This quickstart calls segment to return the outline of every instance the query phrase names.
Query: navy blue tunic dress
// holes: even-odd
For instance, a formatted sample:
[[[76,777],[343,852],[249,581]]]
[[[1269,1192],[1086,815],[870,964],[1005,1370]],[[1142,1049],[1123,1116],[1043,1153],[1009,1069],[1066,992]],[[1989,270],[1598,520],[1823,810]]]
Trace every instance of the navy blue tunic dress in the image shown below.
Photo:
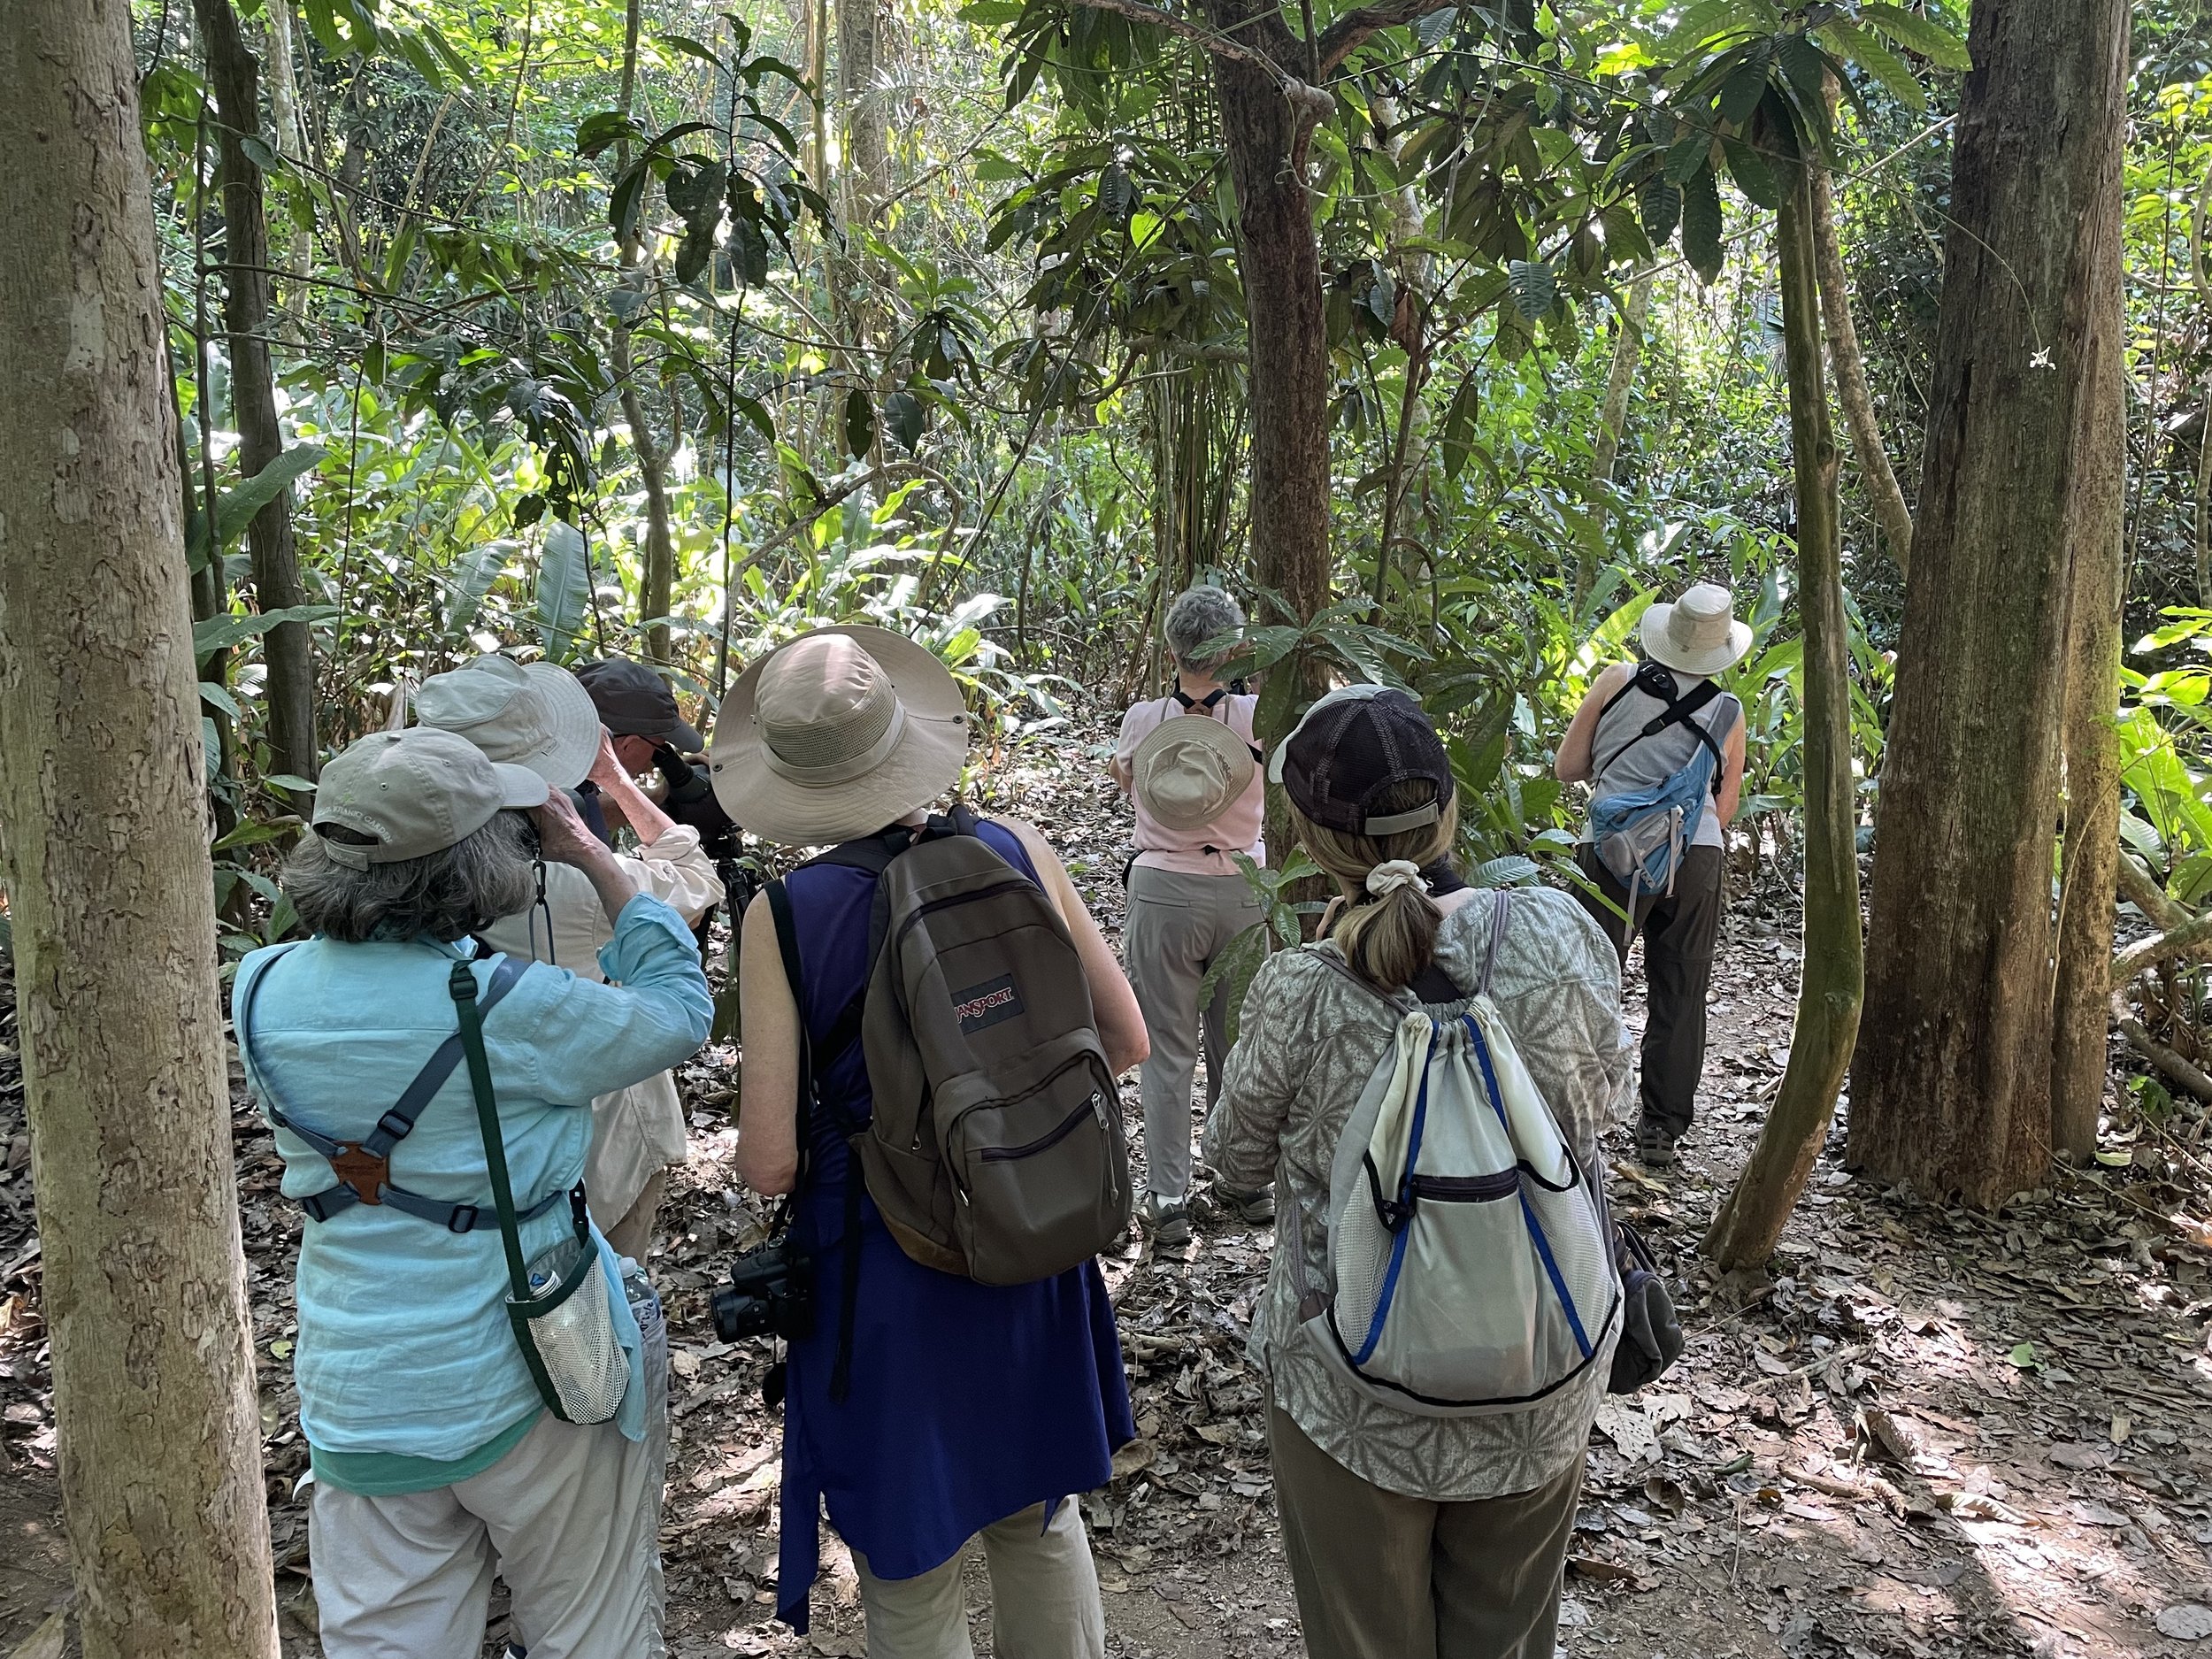
[[[1115,1316],[1095,1263],[1026,1286],[989,1287],[918,1264],[901,1251],[870,1200],[861,1203],[861,1256],[849,1397],[830,1400],[842,1302],[843,1198],[849,1156],[837,1125],[864,1123],[872,1109],[864,1058],[856,1043],[819,1079],[824,1107],[810,1127],[810,1164],[795,1209],[793,1235],[818,1261],[814,1334],[789,1346],[782,1471],[778,1617],[801,1633],[808,1629],[808,1593],[818,1571],[818,1516],[824,1502],[840,1534],[882,1579],[911,1578],[943,1564],[978,1531],[1024,1509],[1106,1485],[1113,1451],[1134,1436]],[[802,967],[801,1016],[817,1043],[864,983],[874,878],[864,870],[826,864],[795,870],[787,879]],[[1011,832],[986,821],[979,833],[991,847],[1034,881],[1037,871]]]

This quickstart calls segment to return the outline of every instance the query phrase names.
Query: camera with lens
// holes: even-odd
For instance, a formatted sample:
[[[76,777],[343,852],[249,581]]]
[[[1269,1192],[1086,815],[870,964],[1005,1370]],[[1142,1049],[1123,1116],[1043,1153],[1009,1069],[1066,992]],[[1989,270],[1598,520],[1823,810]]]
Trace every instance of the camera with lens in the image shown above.
[[[732,1265],[729,1287],[713,1294],[712,1313],[718,1338],[730,1343],[747,1337],[772,1334],[788,1340],[804,1337],[811,1332],[814,1311],[813,1263],[787,1234],[741,1256]]]

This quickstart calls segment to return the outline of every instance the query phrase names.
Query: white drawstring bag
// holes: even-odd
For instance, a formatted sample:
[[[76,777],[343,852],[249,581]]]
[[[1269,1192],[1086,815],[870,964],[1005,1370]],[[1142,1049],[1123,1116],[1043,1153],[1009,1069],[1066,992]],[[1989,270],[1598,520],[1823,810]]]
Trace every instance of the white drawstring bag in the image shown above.
[[[1331,1180],[1327,1285],[1316,1291],[1302,1281],[1302,1337],[1370,1399],[1420,1416],[1478,1416],[1523,1409],[1574,1379],[1607,1349],[1622,1310],[1600,1175],[1583,1170],[1518,1056],[1487,990],[1510,899],[1500,892],[1481,986],[1463,1015],[1446,1020],[1384,997],[1402,1018],[1340,1140]],[[1317,953],[1380,998],[1332,952]]]

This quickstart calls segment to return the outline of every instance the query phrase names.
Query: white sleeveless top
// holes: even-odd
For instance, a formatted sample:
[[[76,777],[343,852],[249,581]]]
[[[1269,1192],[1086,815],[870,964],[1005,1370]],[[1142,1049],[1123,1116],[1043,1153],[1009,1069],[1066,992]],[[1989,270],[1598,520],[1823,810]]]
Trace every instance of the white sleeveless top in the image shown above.
[[[1686,723],[1672,724],[1651,737],[1640,737],[1641,728],[1668,706],[1632,683],[1601,717],[1593,736],[1594,800],[1655,787],[1678,772],[1693,759],[1701,741]],[[1735,696],[1723,693],[1690,718],[1691,724],[1702,727],[1724,754],[1724,739],[1742,714]],[[1722,847],[1724,840],[1717,816],[1710,810],[1701,813],[1691,845]],[[1684,695],[1701,682],[1700,677],[1674,673],[1678,696]],[[1591,838],[1586,823],[1582,840]]]

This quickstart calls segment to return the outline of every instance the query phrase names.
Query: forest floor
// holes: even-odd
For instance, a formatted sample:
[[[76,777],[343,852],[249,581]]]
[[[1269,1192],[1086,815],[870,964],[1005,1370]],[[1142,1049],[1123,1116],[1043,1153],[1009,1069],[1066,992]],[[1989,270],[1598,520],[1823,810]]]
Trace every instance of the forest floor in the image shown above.
[[[2212,1206],[2201,1118],[2142,1131],[2130,1167],[2066,1174],[1992,1217],[1931,1205],[1853,1178],[1833,1136],[1770,1273],[1715,1280],[1694,1246],[1755,1138],[1786,1061],[1796,981],[1797,915],[1787,892],[1763,885],[1732,902],[1724,931],[1698,1124],[1678,1170],[1653,1177],[1613,1138],[1614,1194],[1670,1267],[1692,1343],[1681,1363],[1643,1395],[1609,1402],[1593,1445],[1564,1601],[1561,1647],[1579,1659],[1838,1659],[2212,1655],[2212,1233],[2168,1221]],[[1158,1254],[1138,1237],[1104,1266],[1118,1309],[1141,1438],[1120,1455],[1111,1486],[1086,1499],[1116,1659],[1272,1659],[1302,1653],[1270,1491],[1259,1383],[1241,1356],[1272,1234],[1215,1220],[1184,1250]],[[767,1345],[715,1340],[706,1298],[762,1221],[732,1168],[733,1054],[712,1048],[684,1070],[693,1148],[665,1216],[671,1240],[651,1264],[672,1315],[674,1440],[663,1534],[674,1656],[864,1653],[850,1562],[827,1530],[811,1638],[772,1624],[779,1423],[758,1401]],[[56,1509],[54,1440],[12,1000],[0,979],[0,1640],[5,1655],[69,1594]],[[289,1380],[291,1259],[300,1219],[277,1198],[278,1159],[242,1094],[234,1123],[288,1655],[317,1655],[299,1476],[305,1465]],[[993,806],[1033,818],[1055,838],[1112,933],[1125,819],[1080,741],[999,768]],[[977,1650],[990,1652],[985,1582],[970,1560]]]

